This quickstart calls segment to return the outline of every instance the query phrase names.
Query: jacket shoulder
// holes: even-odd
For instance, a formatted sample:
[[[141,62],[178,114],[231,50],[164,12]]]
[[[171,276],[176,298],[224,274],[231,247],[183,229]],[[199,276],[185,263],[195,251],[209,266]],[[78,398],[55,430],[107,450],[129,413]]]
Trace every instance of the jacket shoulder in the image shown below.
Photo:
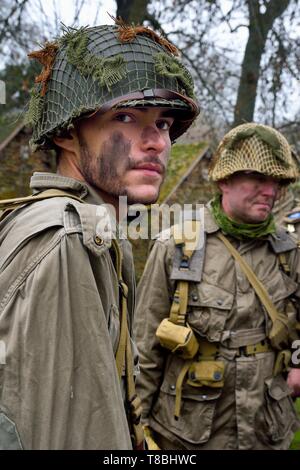
[[[270,244],[273,250],[276,254],[287,252],[296,249],[298,245],[297,242],[297,238],[290,233],[286,228],[281,226],[277,226],[275,234],[270,236],[269,239]]]
[[[15,210],[6,217],[0,224],[0,258],[6,257],[11,253],[18,250],[33,238],[40,235],[44,232],[52,230],[56,233],[60,232],[61,236],[73,233],[78,233],[82,234],[83,244],[90,250],[97,255],[107,247],[110,232],[107,228],[109,224],[109,217],[107,209],[103,206],[82,203],[67,197],[58,197],[35,202],[22,207]]]

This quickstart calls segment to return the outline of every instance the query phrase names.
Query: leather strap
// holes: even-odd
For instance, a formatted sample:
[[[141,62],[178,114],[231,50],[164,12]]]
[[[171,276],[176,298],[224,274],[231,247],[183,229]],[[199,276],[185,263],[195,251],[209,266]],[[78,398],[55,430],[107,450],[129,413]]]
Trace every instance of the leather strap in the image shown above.
[[[90,117],[97,113],[103,114],[115,106],[127,101],[132,100],[147,100],[164,99],[168,101],[176,100],[180,100],[186,102],[189,106],[191,111],[194,113],[198,112],[198,108],[196,104],[193,100],[188,97],[177,92],[172,91],[167,89],[148,89],[146,90],[133,92],[129,94],[121,96],[109,101],[102,105],[99,109],[94,111],[90,114],[86,114],[86,115],[82,117]]]

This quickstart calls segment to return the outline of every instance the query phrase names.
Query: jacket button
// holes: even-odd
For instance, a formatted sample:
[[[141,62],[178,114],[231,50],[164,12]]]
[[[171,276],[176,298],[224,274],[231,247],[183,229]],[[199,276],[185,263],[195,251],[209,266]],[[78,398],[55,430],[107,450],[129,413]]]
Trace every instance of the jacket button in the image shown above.
[[[193,302],[194,301],[197,301],[198,299],[198,297],[195,293],[192,297]]]
[[[218,305],[222,305],[223,303],[224,302],[220,299],[218,299],[217,302]]]
[[[176,388],[176,386],[174,385],[170,385],[170,388],[173,392]]]
[[[95,236],[94,239],[95,243],[99,246],[102,246],[104,243],[103,239],[99,238],[101,237]]]

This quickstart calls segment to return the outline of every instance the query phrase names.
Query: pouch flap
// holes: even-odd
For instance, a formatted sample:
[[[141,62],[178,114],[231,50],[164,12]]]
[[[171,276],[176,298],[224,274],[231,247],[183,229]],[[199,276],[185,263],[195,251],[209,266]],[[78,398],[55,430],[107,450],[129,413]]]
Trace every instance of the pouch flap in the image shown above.
[[[204,386],[200,387],[196,387],[189,385],[185,380],[182,389],[182,397],[190,399],[201,402],[215,400],[220,397],[223,390],[219,388],[215,388]],[[167,394],[171,395],[175,397],[176,393],[176,384],[178,376],[185,362],[181,359],[174,357],[172,361],[171,365],[168,369],[161,387],[161,391]]]
[[[279,375],[280,376],[272,377],[270,378],[265,380],[265,383],[267,387],[269,395],[276,401],[280,400],[285,397],[291,395],[291,391],[283,377]]]
[[[192,382],[203,381],[203,380],[207,381],[218,382],[222,380],[224,375],[224,363],[221,361],[200,361],[192,363],[188,373],[189,380]]]

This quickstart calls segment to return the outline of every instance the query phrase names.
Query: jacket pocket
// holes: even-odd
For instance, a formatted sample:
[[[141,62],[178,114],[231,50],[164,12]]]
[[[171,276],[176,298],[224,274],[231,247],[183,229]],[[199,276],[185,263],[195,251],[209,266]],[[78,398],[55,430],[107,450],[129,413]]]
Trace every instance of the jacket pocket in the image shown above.
[[[265,281],[265,286],[272,300],[278,309],[282,311],[284,307],[286,299],[296,292],[298,288],[298,284],[290,277],[280,270],[277,270],[270,278]]]
[[[298,428],[300,424],[290,394],[291,392],[286,382],[280,374],[279,376],[269,378],[265,380],[264,397],[264,401],[262,405],[258,410],[255,417],[256,433],[262,443],[273,445],[280,445],[294,433]]]
[[[0,412],[0,450],[22,450],[22,447],[15,423],[8,418],[4,412]]]
[[[224,329],[225,323],[233,306],[234,298],[233,294],[215,285],[212,285],[202,281],[200,284],[196,285],[194,289],[191,289],[188,305],[189,306],[188,321],[192,328],[201,335],[205,335],[210,341],[220,341]]]
[[[158,398],[152,410],[152,417],[167,429],[183,441],[193,444],[199,444],[207,442],[210,436],[213,422],[216,404],[218,399],[221,395],[222,389],[214,389],[206,386],[198,387],[194,387],[189,385],[185,382],[182,389],[182,396],[180,417],[176,420],[174,416],[176,391],[176,381],[179,373],[185,361],[175,359],[168,371],[162,384]]]

